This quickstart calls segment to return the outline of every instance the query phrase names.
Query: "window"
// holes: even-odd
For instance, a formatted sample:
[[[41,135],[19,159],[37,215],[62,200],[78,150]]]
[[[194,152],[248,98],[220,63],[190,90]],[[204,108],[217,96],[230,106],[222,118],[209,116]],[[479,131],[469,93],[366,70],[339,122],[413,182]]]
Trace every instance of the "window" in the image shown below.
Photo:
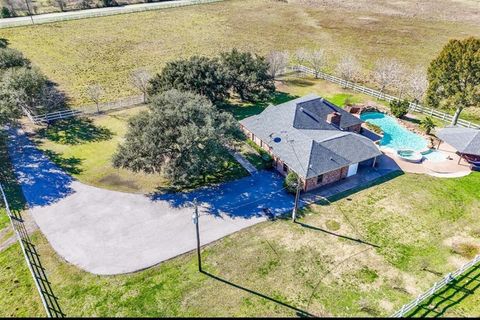
[[[287,164],[285,163],[283,163],[283,170],[286,174],[287,173],[289,169]]]
[[[317,180],[316,184],[318,185],[323,183],[323,174],[318,176],[317,175]]]

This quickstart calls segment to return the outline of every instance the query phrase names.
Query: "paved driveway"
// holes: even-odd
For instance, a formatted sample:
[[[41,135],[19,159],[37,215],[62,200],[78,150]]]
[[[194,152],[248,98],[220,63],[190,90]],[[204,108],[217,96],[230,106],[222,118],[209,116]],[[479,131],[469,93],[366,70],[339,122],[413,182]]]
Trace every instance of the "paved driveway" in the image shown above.
[[[195,231],[191,219],[192,213],[191,202],[195,197],[202,206],[200,224],[202,244],[208,243],[266,219],[262,209],[268,207],[276,214],[291,210],[294,199],[283,190],[282,179],[278,174],[271,172],[259,172],[249,177],[214,187],[200,189],[190,193],[182,193],[148,196],[111,191],[85,185],[73,179],[49,161],[45,155],[35,148],[23,133],[10,130],[9,150],[16,174],[19,180],[31,212],[36,222],[55,250],[69,262],[91,273],[106,275],[128,273],[149,267],[191,250],[195,248]]]

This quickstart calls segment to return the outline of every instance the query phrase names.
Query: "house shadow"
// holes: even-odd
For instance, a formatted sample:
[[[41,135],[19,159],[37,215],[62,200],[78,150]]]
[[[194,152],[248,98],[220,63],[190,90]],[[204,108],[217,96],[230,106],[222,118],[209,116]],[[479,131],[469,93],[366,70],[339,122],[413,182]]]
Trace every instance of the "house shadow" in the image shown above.
[[[295,312],[296,316],[303,318],[308,317],[318,317],[304,310],[298,308],[286,303],[266,295],[245,287],[239,285],[212,274],[206,271],[201,270],[201,273],[209,277],[222,283],[243,291],[256,296],[277,304],[281,306],[289,309]]]
[[[203,213],[213,215],[220,218],[225,215],[231,218],[237,218],[248,219],[258,217],[268,217],[268,213],[278,216],[292,209],[294,200],[292,195],[288,194],[283,187],[283,179],[281,175],[273,171],[260,171],[250,176],[237,180],[208,187],[204,187],[188,192],[174,192],[150,194],[151,201],[167,201],[172,208],[192,207],[195,199]]]
[[[436,318],[445,317],[445,313],[449,310],[462,302],[462,301],[476,293],[476,292],[480,286],[480,265],[478,264],[437,292],[424,302],[419,305],[411,312],[406,316],[419,318],[432,317]]]
[[[284,103],[294,99],[299,98],[299,96],[290,94],[285,92],[275,91],[270,98],[264,101],[256,103],[244,103],[240,102],[236,103],[235,102],[231,102],[222,106],[222,110],[223,109],[232,113],[237,120],[241,120],[249,117],[255,115],[259,114],[263,111],[270,105],[276,105]]]
[[[36,148],[35,144],[22,132],[16,128],[10,128],[8,131],[8,139],[7,146],[13,168],[18,182],[21,188],[26,201],[29,207],[44,206],[54,203],[74,193],[71,185],[74,179],[64,171],[56,164],[49,159],[46,155]]]
[[[358,192],[369,189],[394,179],[404,174],[404,172],[400,170],[396,170],[380,177],[374,180],[360,185],[351,189],[344,191],[328,197],[322,201],[320,200],[319,204],[328,205],[331,203],[344,199],[351,200],[349,197]]]
[[[371,130],[366,128],[362,128],[361,135],[366,137],[374,142],[380,141],[383,138],[378,134],[376,133]]]
[[[52,124],[37,131],[38,136],[57,143],[69,145],[75,145],[90,142],[96,142],[110,140],[114,134],[110,129],[101,126],[95,125],[91,119],[80,117],[74,117],[69,119],[57,120]]]

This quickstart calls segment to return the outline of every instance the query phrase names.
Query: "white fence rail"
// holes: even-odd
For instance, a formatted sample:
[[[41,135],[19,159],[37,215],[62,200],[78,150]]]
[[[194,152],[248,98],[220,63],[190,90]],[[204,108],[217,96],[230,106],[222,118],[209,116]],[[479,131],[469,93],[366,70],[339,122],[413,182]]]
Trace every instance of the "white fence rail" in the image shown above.
[[[89,105],[73,109],[68,109],[37,115],[32,115],[27,110],[23,110],[32,123],[36,124],[47,123],[52,121],[74,117],[80,115],[87,114],[91,114],[130,107],[138,105],[144,103],[143,95],[139,96],[134,96],[126,98],[121,100],[98,104],[100,105]]]
[[[460,276],[466,271],[472,267],[480,263],[480,255],[477,255],[473,260],[465,264],[460,268],[452,273],[447,274],[443,279],[435,283],[430,289],[425,292],[421,294],[414,300],[409,303],[404,305],[400,310],[390,317],[398,318],[403,317],[419,305],[424,301],[433,295],[438,291]]]
[[[5,18],[0,20],[0,28],[9,28],[35,24],[40,24],[88,18],[101,17],[113,15],[140,12],[154,10],[173,8],[193,5],[210,3],[223,1],[225,0],[174,0],[172,1],[165,1],[153,3],[141,3],[122,6],[89,9],[74,11],[61,12],[10,18]]]
[[[27,110],[23,110],[32,123],[38,124],[72,117],[83,114],[92,114],[97,113],[99,109],[101,112],[135,106],[143,103],[143,96],[134,96],[120,100],[106,103],[99,104],[98,109],[96,105],[89,105],[73,109],[69,109],[33,116]],[[357,84],[322,72],[317,72],[318,77],[325,80],[373,97],[389,102],[396,100],[400,98],[366,87]],[[454,116],[431,108],[427,108],[415,103],[410,102],[409,107],[411,111],[422,113],[446,122],[451,122]],[[315,75],[314,69],[299,65],[288,68],[293,71]],[[463,119],[458,119],[457,124],[464,127],[480,129],[480,125]],[[201,1],[213,1],[211,0],[198,0]]]
[[[317,74],[318,77],[325,80],[342,86],[367,95],[389,102],[393,100],[399,100],[400,98],[366,87],[357,84],[322,72],[316,72],[312,69],[301,65],[291,66],[291,70],[313,75]],[[410,102],[410,111],[419,112],[444,121],[447,122],[451,122],[454,116],[431,108],[427,108],[415,103]],[[457,123],[458,125],[469,128],[475,128],[480,129],[480,124],[476,124],[466,120],[459,119]]]

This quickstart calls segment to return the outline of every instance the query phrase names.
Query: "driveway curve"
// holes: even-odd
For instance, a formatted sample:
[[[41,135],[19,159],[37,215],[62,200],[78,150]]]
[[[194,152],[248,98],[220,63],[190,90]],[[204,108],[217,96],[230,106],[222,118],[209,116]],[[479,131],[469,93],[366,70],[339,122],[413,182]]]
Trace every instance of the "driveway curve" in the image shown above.
[[[37,149],[21,130],[13,130],[9,131],[9,151],[16,175],[25,196],[30,212],[41,230],[57,253],[69,262],[88,272],[101,275],[110,275],[128,273],[144,269],[194,249],[196,245],[195,238],[195,229],[191,219],[193,211],[192,200],[196,198],[201,206],[200,228],[202,245],[206,244],[247,227],[266,220],[262,209],[268,208],[275,214],[283,213],[292,209],[294,199],[283,189],[281,176],[273,172],[259,172],[249,177],[235,181],[186,193],[147,195],[131,194],[102,189],[82,184],[66,174]]]

